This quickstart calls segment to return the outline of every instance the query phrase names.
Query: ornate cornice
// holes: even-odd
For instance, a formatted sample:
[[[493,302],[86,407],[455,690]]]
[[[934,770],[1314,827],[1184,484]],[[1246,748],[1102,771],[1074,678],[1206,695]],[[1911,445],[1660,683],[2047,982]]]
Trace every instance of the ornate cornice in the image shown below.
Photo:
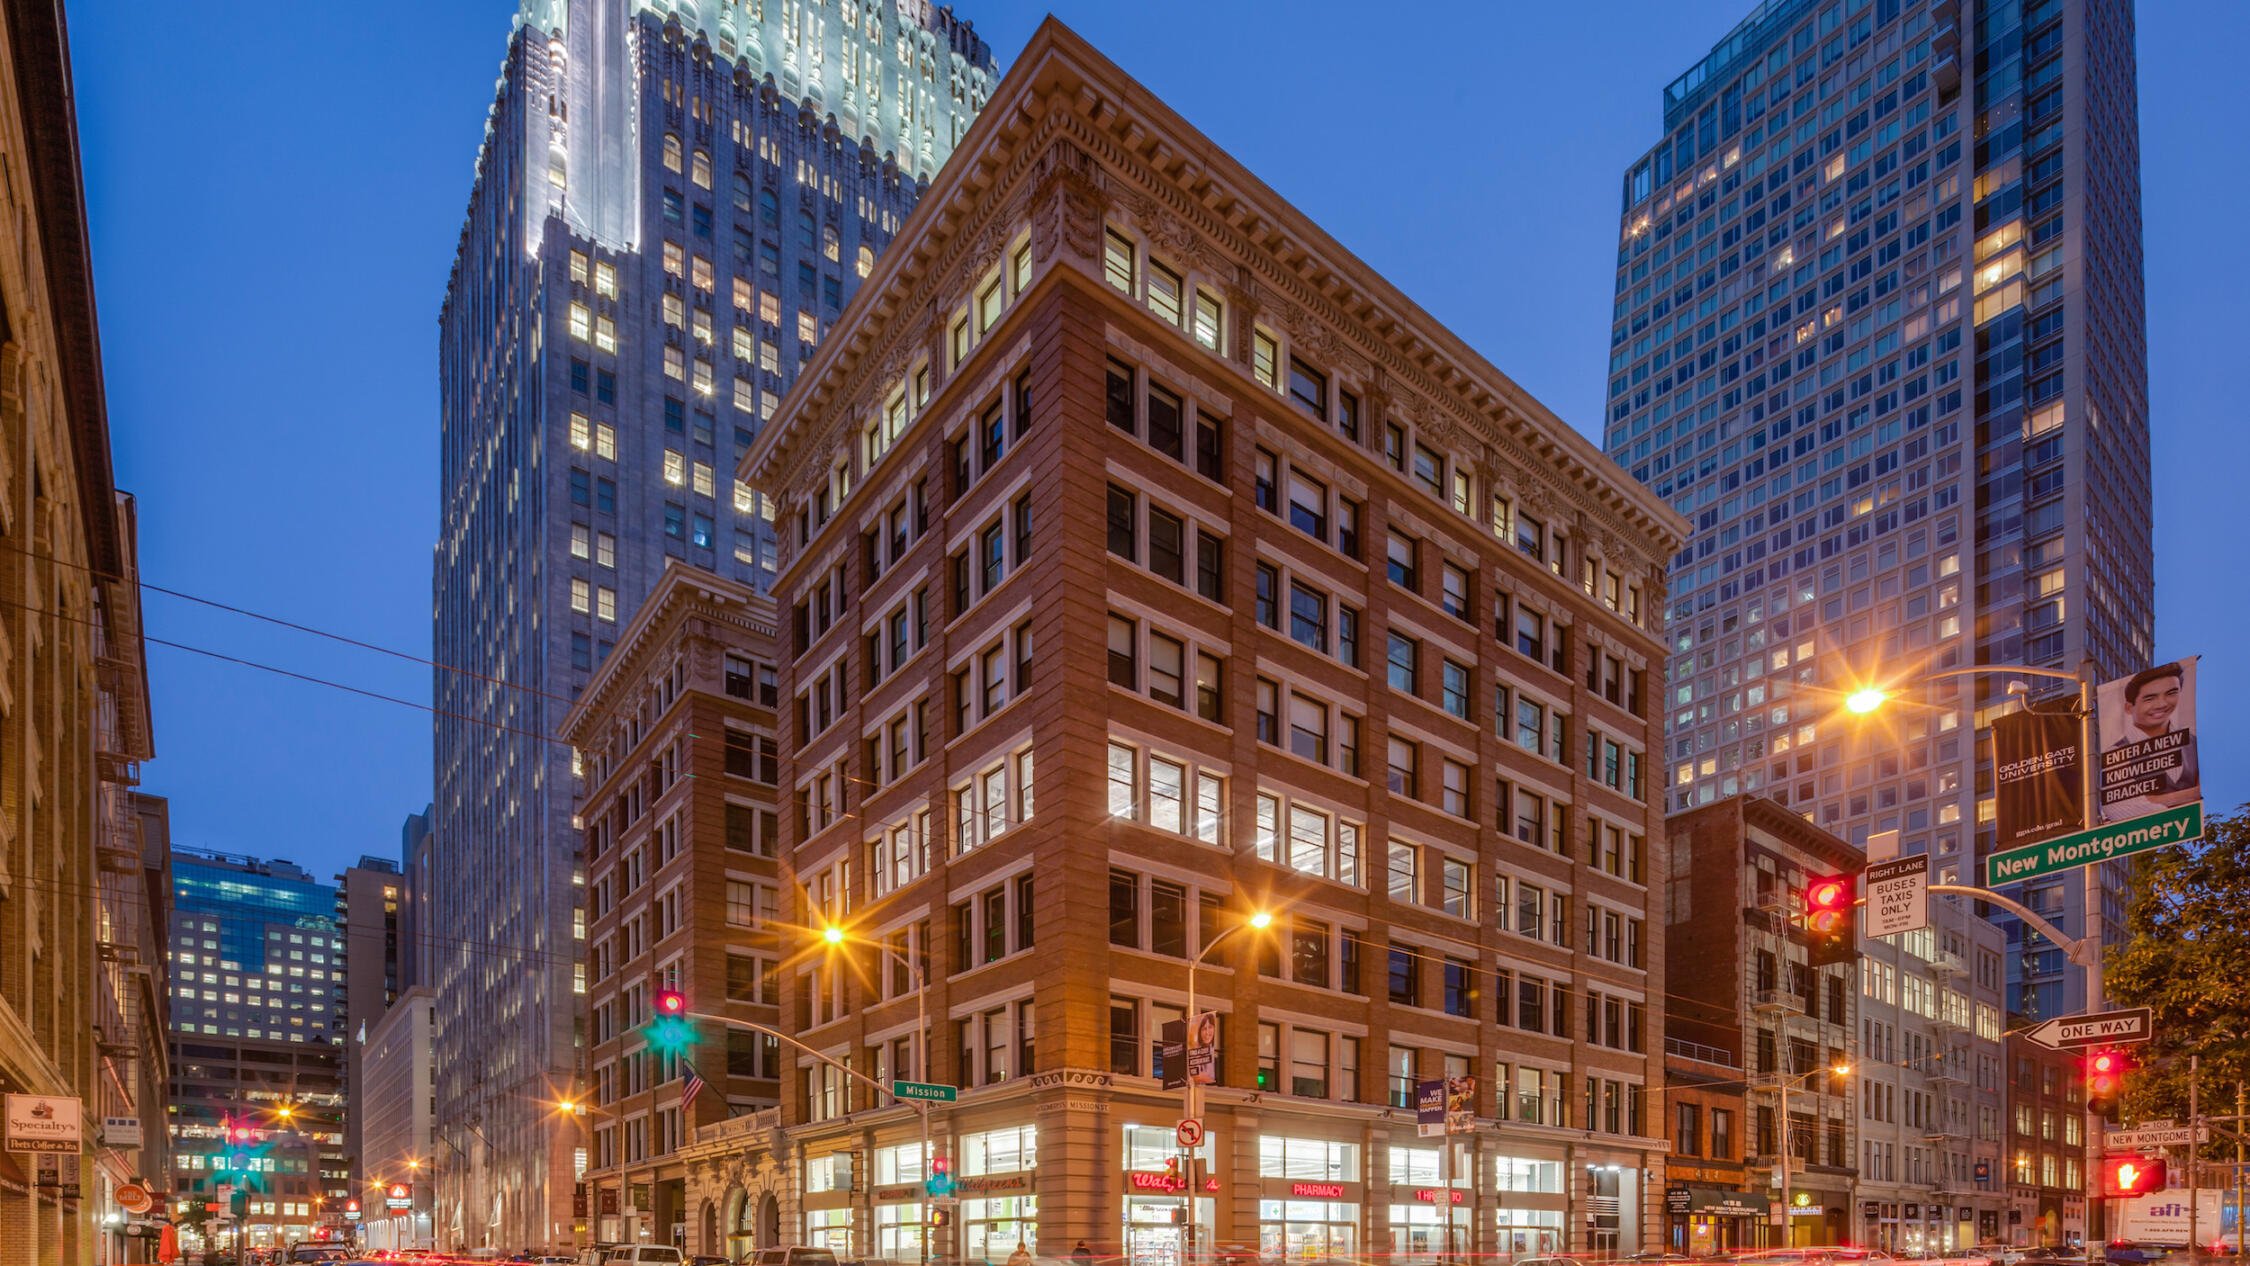
[[[1036,267],[1098,266],[1098,243],[1075,241],[1106,203],[1124,213],[1164,252],[1215,279],[1237,306],[1281,330],[1310,356],[1365,384],[1380,416],[1409,420],[1433,441],[1496,471],[1534,513],[1578,521],[1613,560],[1660,569],[1686,533],[1686,521],[1528,394],[1061,23],[1043,23],[853,304],[806,367],[803,380],[742,463],[748,478],[768,489],[799,486],[811,456],[829,446],[805,435],[856,432],[852,419],[872,406],[869,387],[886,385],[922,343],[926,322],[901,318],[911,312],[949,313],[1022,224],[1044,245]]]

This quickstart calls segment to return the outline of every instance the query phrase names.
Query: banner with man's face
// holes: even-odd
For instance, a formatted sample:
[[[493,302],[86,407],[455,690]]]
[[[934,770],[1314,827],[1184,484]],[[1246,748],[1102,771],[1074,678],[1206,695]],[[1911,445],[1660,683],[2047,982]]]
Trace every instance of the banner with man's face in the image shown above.
[[[2194,727],[2196,657],[2190,657],[2102,684],[2097,691],[2098,734],[2097,800],[2103,820],[2117,822],[2201,801],[2199,765]]]

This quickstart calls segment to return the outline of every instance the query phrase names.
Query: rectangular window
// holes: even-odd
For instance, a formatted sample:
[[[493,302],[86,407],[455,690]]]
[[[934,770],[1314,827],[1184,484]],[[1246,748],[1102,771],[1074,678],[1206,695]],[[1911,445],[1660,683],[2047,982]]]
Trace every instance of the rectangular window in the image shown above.
[[[1135,247],[1132,239],[1117,229],[1105,229],[1104,272],[1106,280],[1114,287],[1129,294],[1135,291]]]
[[[1394,631],[1389,634],[1388,662],[1388,682],[1391,688],[1410,694],[1418,694],[1418,676],[1419,642]]]

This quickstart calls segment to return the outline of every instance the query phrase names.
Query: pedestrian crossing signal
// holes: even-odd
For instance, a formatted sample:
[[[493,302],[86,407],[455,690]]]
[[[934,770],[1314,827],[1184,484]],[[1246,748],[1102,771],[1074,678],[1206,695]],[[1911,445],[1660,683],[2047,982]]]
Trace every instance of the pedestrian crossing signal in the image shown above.
[[[2114,1197],[2140,1196],[2164,1190],[2168,1182],[2168,1167],[2165,1161],[2135,1154],[2105,1158],[2103,1165],[2103,1195]]]

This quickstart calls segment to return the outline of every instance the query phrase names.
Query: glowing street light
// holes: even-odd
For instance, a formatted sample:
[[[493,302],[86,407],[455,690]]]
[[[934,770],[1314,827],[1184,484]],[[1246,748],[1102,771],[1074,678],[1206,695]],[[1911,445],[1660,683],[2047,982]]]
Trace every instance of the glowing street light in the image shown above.
[[[833,946],[841,946],[845,941],[848,935],[841,926],[830,924],[823,927],[821,935],[826,944]]]
[[[1880,688],[1869,686],[1856,691],[1849,695],[1846,700],[1846,708],[1854,714],[1863,715],[1871,714],[1880,709],[1889,698],[1888,694]]]

